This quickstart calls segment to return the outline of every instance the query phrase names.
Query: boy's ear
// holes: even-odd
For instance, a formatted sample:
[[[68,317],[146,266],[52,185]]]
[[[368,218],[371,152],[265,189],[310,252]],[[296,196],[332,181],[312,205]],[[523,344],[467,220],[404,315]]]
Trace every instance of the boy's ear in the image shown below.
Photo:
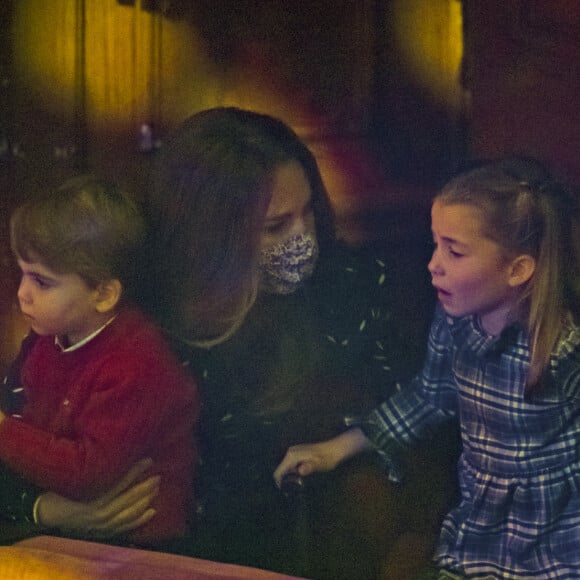
[[[509,284],[513,287],[521,286],[529,281],[532,277],[535,271],[536,265],[536,261],[532,256],[525,254],[518,256],[511,262]]]
[[[95,306],[98,312],[103,313],[112,311],[118,304],[121,298],[122,292],[122,283],[117,279],[112,279],[99,284],[96,290],[97,293]]]

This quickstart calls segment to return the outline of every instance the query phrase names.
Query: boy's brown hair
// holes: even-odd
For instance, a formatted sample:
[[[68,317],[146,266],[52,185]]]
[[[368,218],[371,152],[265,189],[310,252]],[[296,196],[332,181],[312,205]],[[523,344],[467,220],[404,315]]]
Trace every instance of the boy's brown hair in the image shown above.
[[[82,175],[70,179],[59,188],[36,197],[17,208],[11,216],[10,225],[10,239],[12,251],[17,258],[30,263],[39,262],[56,273],[63,274],[77,274],[93,289],[103,282],[117,278],[122,284],[124,297],[134,297],[141,265],[140,252],[145,236],[144,220],[137,204],[115,185],[93,175]]]

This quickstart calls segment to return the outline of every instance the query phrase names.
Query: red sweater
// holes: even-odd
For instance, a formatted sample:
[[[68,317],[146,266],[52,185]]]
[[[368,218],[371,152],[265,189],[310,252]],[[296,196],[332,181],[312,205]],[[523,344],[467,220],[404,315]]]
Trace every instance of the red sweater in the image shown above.
[[[96,337],[76,350],[64,353],[55,345],[53,336],[37,337],[25,361],[21,375],[26,401],[21,419],[8,416],[0,425],[0,460],[20,475],[45,490],[52,491],[72,499],[87,500],[102,494],[139,459],[151,457],[154,462],[152,473],[161,475],[160,491],[152,506],[157,512],[152,520],[130,534],[129,540],[137,543],[152,544],[184,534],[192,499],[194,465],[197,458],[194,430],[199,414],[199,397],[197,387],[175,357],[158,330],[136,309],[126,309]]]

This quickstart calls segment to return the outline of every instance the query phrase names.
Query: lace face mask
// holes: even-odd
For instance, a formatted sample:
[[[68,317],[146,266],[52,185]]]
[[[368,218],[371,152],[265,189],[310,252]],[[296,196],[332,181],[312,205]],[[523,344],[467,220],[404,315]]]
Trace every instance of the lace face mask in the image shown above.
[[[319,249],[316,237],[313,233],[295,235],[283,242],[262,250],[260,259],[261,281],[260,287],[262,291],[278,294],[290,294],[299,288],[313,273],[319,253]]]

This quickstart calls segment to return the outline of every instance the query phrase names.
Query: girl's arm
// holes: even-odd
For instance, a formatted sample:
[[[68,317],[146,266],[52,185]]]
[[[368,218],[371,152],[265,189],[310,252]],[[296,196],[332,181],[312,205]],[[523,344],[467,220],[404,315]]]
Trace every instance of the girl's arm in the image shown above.
[[[276,469],[273,475],[275,482],[279,487],[284,476],[294,472],[300,476],[306,476],[316,472],[333,470],[341,462],[354,455],[371,448],[371,443],[359,428],[353,428],[329,440],[312,444],[303,444],[290,447],[282,461]]]

